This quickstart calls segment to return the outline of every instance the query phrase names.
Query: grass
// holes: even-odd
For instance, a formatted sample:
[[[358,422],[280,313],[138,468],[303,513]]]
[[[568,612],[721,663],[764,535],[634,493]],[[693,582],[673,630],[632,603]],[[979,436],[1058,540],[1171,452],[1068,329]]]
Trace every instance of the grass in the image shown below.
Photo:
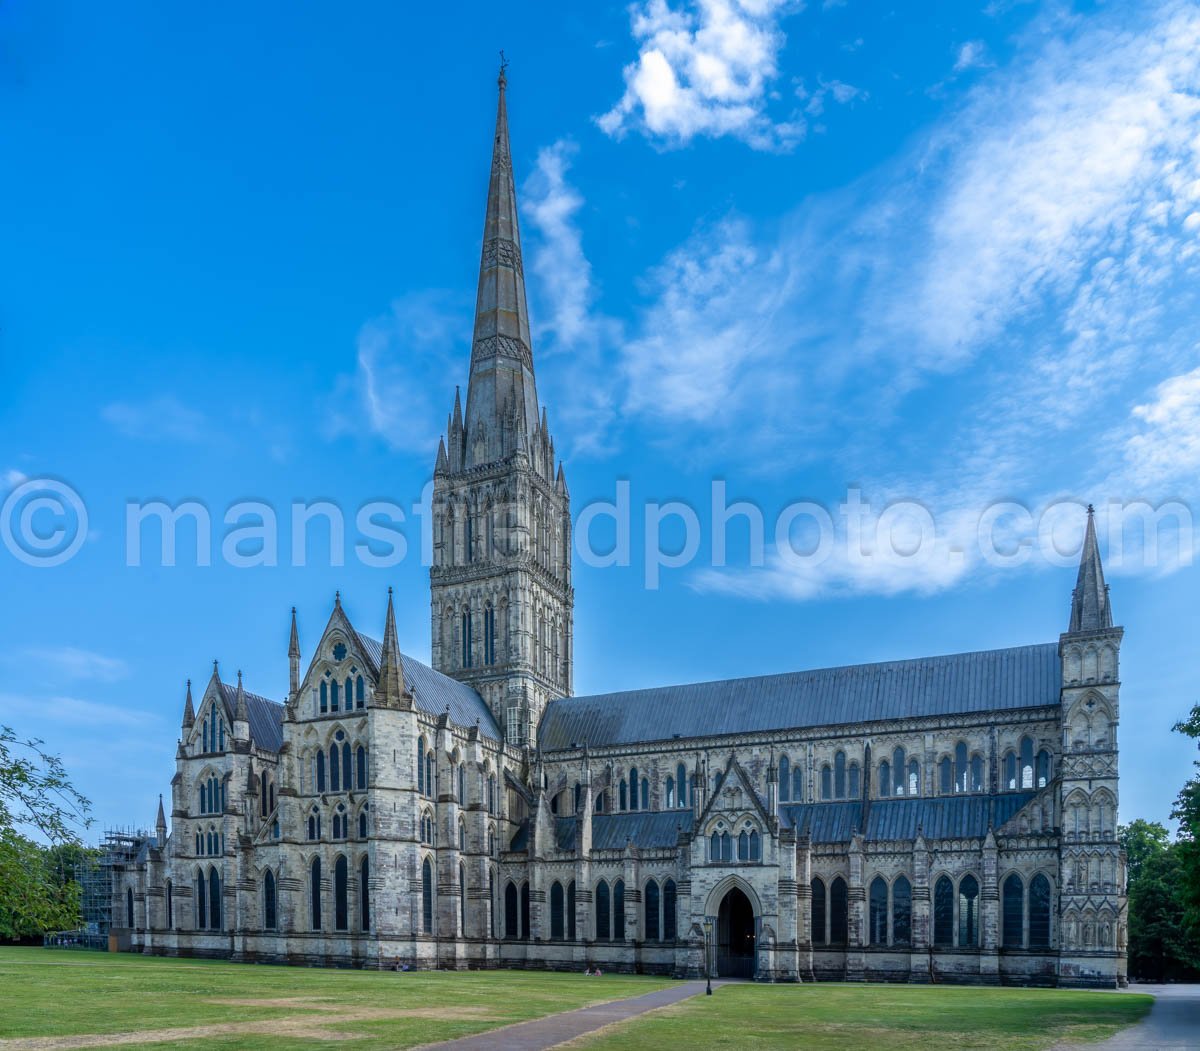
[[[670,984],[668,980],[614,975],[595,980],[581,975],[514,971],[402,973],[291,968],[38,949],[0,948],[0,1038],[57,1038],[61,1047],[82,1046],[77,1037],[155,1032],[143,1047],[272,1049],[345,1045],[358,1049],[401,1048],[463,1036],[589,1004],[639,995]],[[1152,1003],[1149,996],[1100,992],[953,987],[845,985],[764,986],[733,984],[719,987],[711,999],[702,996],[608,1029],[577,1043],[586,1049],[737,1048],[875,1049],[986,1048],[1002,1051],[1041,1051],[1061,1041],[1097,1041],[1140,1019]]]
[[[642,994],[669,984],[669,980],[617,975],[597,979],[571,974],[508,971],[407,973],[297,968],[0,946],[0,1038],[61,1037],[220,1025],[223,1030],[163,1036],[167,1043],[141,1046],[274,1048],[344,1044],[349,1036],[355,1049],[400,1048],[467,1035],[577,1007]]]
[[[608,1028],[571,1046],[588,1051],[637,1051],[667,1047],[759,1050],[804,1048],[808,1051],[863,1049],[898,1051],[938,1048],[986,1048],[995,1051],[1042,1051],[1061,1042],[1089,1042],[1101,1040],[1144,1017],[1154,999],[1148,995],[1095,991],[890,985],[845,985],[761,986],[737,984],[718,987],[711,998],[702,996]]]

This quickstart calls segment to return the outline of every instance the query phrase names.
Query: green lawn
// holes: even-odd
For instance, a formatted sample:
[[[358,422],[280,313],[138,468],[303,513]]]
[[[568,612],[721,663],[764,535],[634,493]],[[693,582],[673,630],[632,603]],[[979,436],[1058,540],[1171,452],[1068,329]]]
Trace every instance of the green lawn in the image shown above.
[[[344,1045],[349,1036],[355,1049],[408,1047],[469,1034],[597,1002],[642,994],[670,983],[665,979],[613,976],[598,980],[578,975],[512,971],[399,973],[262,966],[35,948],[0,948],[0,1038],[118,1033],[203,1026],[229,1027],[140,1046],[272,1048]]]
[[[1152,996],[1115,992],[933,986],[831,984],[763,986],[739,984],[718,987],[711,998],[702,996],[612,1027],[571,1046],[588,1051],[636,1051],[665,1048],[803,1049],[810,1051],[861,1049],[892,1051],[985,1048],[995,1051],[1041,1051],[1061,1041],[1090,1042],[1107,1038],[1121,1028],[1141,1019],[1152,1003]]]
[[[600,980],[579,975],[513,971],[400,973],[292,968],[36,949],[0,948],[0,1038],[60,1037],[62,1047],[81,1046],[73,1037],[155,1032],[146,1047],[284,1048],[350,1045],[356,1048],[401,1048],[469,1034],[602,1001],[638,995],[671,984],[666,980],[608,975]],[[950,987],[843,985],[765,986],[734,984],[579,1041],[588,1049],[731,1048],[885,1048],[890,1051],[986,1048],[1008,1051],[1045,1049],[1060,1041],[1100,1040],[1144,1015],[1152,998],[1134,994]]]

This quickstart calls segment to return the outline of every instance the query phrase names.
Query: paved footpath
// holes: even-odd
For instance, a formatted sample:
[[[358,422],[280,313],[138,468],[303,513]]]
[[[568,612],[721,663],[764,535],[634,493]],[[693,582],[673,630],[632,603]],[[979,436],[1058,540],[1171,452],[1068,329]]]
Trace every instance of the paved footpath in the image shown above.
[[[1074,1051],[1085,1048],[1089,1051],[1198,1051],[1200,1047],[1200,985],[1135,985],[1130,987],[1130,992],[1150,993],[1155,996],[1155,1002],[1148,1016],[1140,1023],[1101,1043],[1082,1045],[1067,1045],[1058,1051]]]
[[[428,1046],[428,1051],[527,1051],[543,1051],[604,1027],[704,993],[704,981],[687,981],[637,997],[619,1000],[561,1013],[458,1039]],[[713,982],[714,988],[723,983]]]

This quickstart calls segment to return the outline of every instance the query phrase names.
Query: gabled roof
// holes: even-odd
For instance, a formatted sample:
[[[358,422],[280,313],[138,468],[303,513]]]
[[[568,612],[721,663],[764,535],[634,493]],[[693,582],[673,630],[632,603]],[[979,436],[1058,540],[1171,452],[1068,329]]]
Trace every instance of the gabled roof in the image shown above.
[[[481,734],[498,741],[503,739],[501,731],[488,705],[472,687],[449,677],[402,653],[401,664],[405,685],[412,694],[417,708],[431,715],[440,716],[449,708],[451,721],[458,726],[469,729],[478,721]],[[366,654],[377,672],[382,659],[382,642],[356,632]]]
[[[537,737],[543,752],[587,746],[598,747],[726,734],[775,731],[927,716],[955,715],[1058,704],[1062,678],[1057,643],[950,655],[560,699],[547,706]]]
[[[998,829],[1031,800],[1037,793],[1025,791],[993,795],[967,794],[942,797],[871,800],[864,829],[862,801],[855,801],[780,805],[780,822],[782,827],[794,827],[799,835],[808,835],[814,843],[844,843],[849,841],[854,831],[862,832],[867,841],[912,841],[919,830],[928,839],[983,838],[989,828]]]
[[[600,850],[623,850],[628,842],[641,849],[662,849],[676,846],[680,829],[690,830],[694,819],[690,808],[657,812],[651,811],[603,814],[594,814],[592,818],[592,848]],[[559,851],[572,852],[576,850],[578,822],[577,815],[554,818],[556,846]],[[529,841],[529,823],[526,819],[518,828],[509,846],[509,850],[520,851],[527,850]]]
[[[246,702],[251,741],[258,747],[273,752],[278,752],[283,744],[282,727],[284,715],[284,705],[244,690],[243,691]],[[237,686],[221,682],[222,699],[229,713],[234,713],[236,709]]]

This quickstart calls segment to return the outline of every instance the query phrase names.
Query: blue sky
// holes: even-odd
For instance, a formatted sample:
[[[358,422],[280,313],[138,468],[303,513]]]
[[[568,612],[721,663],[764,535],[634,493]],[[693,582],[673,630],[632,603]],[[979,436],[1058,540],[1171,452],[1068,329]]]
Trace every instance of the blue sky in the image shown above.
[[[160,6],[15,3],[0,6],[0,364],[0,498],[32,479],[60,479],[88,509],[81,549],[59,567],[33,567],[0,549],[1,718],[61,751],[103,824],[149,822],[171,776],[185,679],[205,680],[213,658],[259,693],[284,696],[289,607],[298,606],[303,646],[316,641],[338,588],[359,629],[380,634],[388,585],[395,586],[402,648],[428,658],[428,580],[411,514],[408,558],[383,569],[348,554],[334,566],[318,527],[304,568],[290,565],[289,504],[327,499],[353,514],[368,501],[419,502],[456,385],[465,381],[500,47],[509,57],[509,104],[538,376],[577,512],[628,482],[634,511],[629,567],[576,566],[576,691],[584,692],[1054,640],[1066,624],[1084,502],[1096,502],[1123,651],[1121,816],[1165,819],[1193,754],[1168,728],[1195,702],[1196,572],[1180,517],[1196,511],[1200,418],[1196,285],[1200,227],[1200,6],[923,3],[920,14],[859,3],[711,0],[701,3],[462,5],[453,17],[414,5],[209,5],[202,13]],[[214,520],[213,565],[158,566],[157,550],[127,566],[126,504],[198,500]],[[702,526],[696,556],[648,589],[641,554],[645,503],[687,502]],[[226,509],[248,499],[279,509],[280,564],[238,569],[220,556]],[[731,528],[726,566],[713,566],[709,507],[713,480],[760,508],[769,527],[759,567],[743,521]],[[797,500],[829,508],[834,544],[822,560],[788,559],[770,525]],[[854,491],[871,530],[898,500],[911,509],[888,520],[893,550],[854,551],[840,510]],[[1111,505],[1160,507],[1157,552]],[[979,553],[979,521],[1001,502],[1028,508],[987,519],[1014,566]],[[926,509],[935,531],[914,546],[914,504]],[[814,537],[804,520],[784,536],[803,550]],[[1046,528],[1026,549],[1011,547],[1033,523]],[[31,517],[43,536],[56,519]]]

